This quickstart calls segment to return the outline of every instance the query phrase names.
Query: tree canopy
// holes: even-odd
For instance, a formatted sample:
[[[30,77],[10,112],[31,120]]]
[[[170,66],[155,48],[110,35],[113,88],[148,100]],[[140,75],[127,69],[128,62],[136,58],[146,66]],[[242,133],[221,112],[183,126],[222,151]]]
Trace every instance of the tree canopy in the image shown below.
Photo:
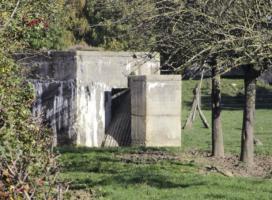
[[[142,37],[146,36],[151,37],[145,32],[149,31],[156,36],[156,41],[152,45],[152,49],[158,50],[164,54],[168,55],[169,64],[181,69],[196,62],[203,63],[207,57],[212,55],[216,57],[219,66],[231,68],[243,65],[251,64],[258,70],[262,70],[271,65],[272,17],[272,2],[268,0],[255,1],[255,0],[244,1],[208,0],[201,0],[189,1],[185,0],[169,1],[151,1],[141,2],[141,6],[140,10],[149,4],[154,4],[154,9],[140,14],[136,10],[132,15],[137,16],[141,16],[138,24],[135,26]]]

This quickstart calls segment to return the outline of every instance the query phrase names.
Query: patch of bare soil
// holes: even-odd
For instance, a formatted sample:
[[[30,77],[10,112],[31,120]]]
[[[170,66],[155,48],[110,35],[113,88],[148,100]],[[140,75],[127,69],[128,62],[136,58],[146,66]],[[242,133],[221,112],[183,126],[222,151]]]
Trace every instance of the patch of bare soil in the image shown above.
[[[95,194],[93,194],[90,192],[83,190],[72,190],[68,192],[64,198],[64,199],[75,200],[89,200],[96,199],[95,196]]]
[[[187,163],[195,163],[200,167],[199,169],[200,173],[208,174],[209,173],[219,173],[225,176],[234,177],[232,176],[249,177],[272,178],[272,156],[261,156],[259,155],[255,157],[255,165],[247,167],[243,163],[239,161],[239,156],[237,155],[228,154],[223,158],[217,158],[211,157],[209,153],[201,151],[195,150],[191,150],[191,151],[177,155],[172,153],[161,151],[146,151],[142,152],[121,154],[116,156],[123,162],[138,164],[150,164],[165,160],[168,161],[173,161]]]
[[[201,164],[199,165],[203,166],[201,170],[205,173],[215,172],[220,173],[226,176],[232,176],[253,177],[268,178],[272,178],[272,156],[257,155],[255,156],[254,165],[250,166],[247,166],[243,163],[239,161],[239,156],[237,155],[228,154],[223,158],[215,158],[210,156],[210,153],[207,152],[195,151],[186,152],[187,158],[195,160],[195,162]]]
[[[151,164],[155,163],[159,161],[165,160],[169,161],[172,160],[172,161],[176,160],[180,160],[180,157],[177,155],[170,153],[162,151],[145,151],[141,152],[142,151],[135,153],[129,153],[118,155],[116,156],[121,159],[122,162],[138,164]]]

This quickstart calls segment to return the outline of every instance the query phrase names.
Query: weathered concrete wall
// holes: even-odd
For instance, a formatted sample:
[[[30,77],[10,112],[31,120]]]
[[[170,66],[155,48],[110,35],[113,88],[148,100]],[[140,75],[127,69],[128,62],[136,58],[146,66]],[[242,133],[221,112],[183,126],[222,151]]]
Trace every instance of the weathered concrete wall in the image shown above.
[[[37,100],[33,108],[35,116],[43,115],[44,120],[51,126],[55,134],[55,138],[56,144],[63,145],[73,144],[92,147],[93,146],[100,146],[105,137],[105,131],[110,124],[111,120],[111,92],[113,88],[128,88],[127,76],[131,74],[159,74],[159,69],[160,65],[158,56],[151,58],[145,53],[115,52],[79,51],[73,52],[50,52],[42,54],[19,54],[15,55],[15,59],[29,68],[28,78],[34,83],[37,94]]]
[[[30,54],[15,54],[14,57],[16,61],[25,66],[24,70],[26,71],[27,77],[34,85],[36,92],[36,100],[33,106],[33,115],[40,118],[53,130],[54,136],[54,141],[55,145],[68,145],[75,144],[76,138],[76,131],[74,126],[76,117],[75,113],[76,107],[76,61],[74,56],[75,52],[46,52],[48,53]]]
[[[131,118],[132,122],[131,129],[131,139],[132,145],[157,146],[181,146],[181,76],[175,75],[151,75],[149,76],[129,76],[129,85],[131,92]]]
[[[77,69],[77,108],[77,132],[78,136],[77,144],[88,146],[100,146],[105,138],[105,131],[109,126],[111,119],[111,90],[114,88],[128,88],[128,83],[127,76],[132,73],[135,74],[148,74],[159,73],[159,57],[151,59],[144,53],[116,52],[96,52],[76,51]],[[95,120],[88,120],[90,119],[97,119]]]
[[[54,144],[64,145],[68,145],[75,144],[76,132],[74,125],[76,117],[75,113],[76,107],[76,98],[75,94],[76,90],[75,83],[73,80],[67,81],[54,81],[50,82],[35,80],[31,80],[36,90],[36,100],[33,107],[33,115],[42,119],[47,124],[52,128],[54,135]]]

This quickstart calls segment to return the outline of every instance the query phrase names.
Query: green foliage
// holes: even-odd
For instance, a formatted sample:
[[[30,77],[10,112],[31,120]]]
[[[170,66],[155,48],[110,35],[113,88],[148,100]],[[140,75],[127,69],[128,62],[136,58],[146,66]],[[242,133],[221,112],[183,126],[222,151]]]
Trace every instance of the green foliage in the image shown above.
[[[54,156],[51,151],[51,133],[32,119],[30,108],[34,97],[33,89],[30,84],[22,80],[19,75],[19,68],[1,52],[0,55],[0,136],[0,198],[13,199],[19,199],[36,197],[37,198],[45,198],[52,195],[51,189],[55,172],[57,168]]]
[[[57,25],[51,25],[51,26],[47,28],[43,27],[43,25],[38,25],[36,26],[30,27],[26,29],[26,30],[23,34],[23,40],[29,44],[32,49],[40,49],[44,48],[49,49],[61,49],[65,46],[67,46],[67,45],[63,39],[64,35],[64,34],[68,34],[70,33],[64,31],[63,28],[62,28]]]
[[[139,32],[134,28],[135,24],[134,20],[138,21],[138,18],[131,20],[127,18],[133,10],[137,10],[137,6],[133,1],[125,0],[112,1],[110,0],[82,0],[80,1],[70,0],[67,5],[70,11],[70,15],[69,20],[71,22],[69,29],[74,35],[75,39],[77,43],[84,43],[96,47],[100,47],[111,50],[146,50],[148,45],[147,44],[151,42],[151,39],[148,40],[141,38]],[[147,6],[145,10],[149,10]]]
[[[63,25],[60,17],[63,16],[62,9],[64,4],[61,0],[57,1],[27,1],[1,0],[0,25],[0,40],[1,44],[0,51],[0,199],[51,199],[55,197],[55,192],[56,177],[58,169],[56,162],[55,156],[52,152],[52,140],[50,131],[41,125],[37,119],[33,119],[31,113],[31,106],[35,97],[33,88],[29,83],[22,78],[22,68],[16,65],[11,58],[13,52],[25,49],[61,48],[67,43],[62,40],[63,34]]]
[[[75,41],[73,42],[78,43],[85,43],[85,37],[87,37],[88,32],[90,28],[88,27],[90,26],[87,20],[85,15],[85,11],[86,1],[84,0],[68,0],[65,6],[68,14],[67,18],[68,26],[69,31],[71,32],[73,36]]]
[[[1,37],[5,38],[4,44],[10,48],[7,49],[18,51],[18,47],[23,48],[36,49],[36,50],[44,48],[47,49],[61,49],[72,44],[72,37],[68,37],[65,35],[72,35],[67,30],[67,18],[65,14],[66,10],[64,1],[60,0],[52,2],[48,0],[44,1],[38,0],[22,1],[18,4],[18,8],[16,10],[16,2],[18,1],[1,0],[1,5],[2,12],[0,12],[0,17],[1,19],[0,24],[2,24],[1,31]],[[12,16],[13,11],[16,13]]]
[[[129,28],[129,25],[125,25],[123,26],[115,22],[118,20],[120,20],[126,11],[126,6],[125,2],[121,1],[102,1],[100,0],[96,1],[88,0],[86,6],[86,17],[91,27],[89,34],[89,38],[86,40],[93,46],[100,46],[110,49],[123,49],[127,48],[127,41],[124,40],[122,41],[124,35]]]

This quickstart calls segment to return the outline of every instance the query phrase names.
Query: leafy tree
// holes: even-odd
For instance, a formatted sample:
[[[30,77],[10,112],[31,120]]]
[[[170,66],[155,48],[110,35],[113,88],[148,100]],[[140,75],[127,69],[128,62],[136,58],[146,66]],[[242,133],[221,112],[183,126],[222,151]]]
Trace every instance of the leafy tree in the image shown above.
[[[33,88],[29,84],[18,77],[20,69],[14,64],[12,60],[4,56],[2,52],[0,54],[0,138],[0,199],[19,199],[23,198],[30,199],[34,197],[44,198],[52,195],[49,188],[52,187],[51,182],[53,182],[54,175],[57,168],[55,157],[51,150],[51,134],[33,119],[31,119],[31,114],[30,109],[34,96]]]
[[[139,37],[139,33],[135,31],[133,27],[136,23],[133,21],[138,21],[139,17],[132,19],[127,19],[122,16],[129,16],[131,13],[136,11],[138,7],[138,1],[122,0],[115,1],[107,0],[82,0],[78,1],[74,0],[70,0],[66,2],[66,6],[69,11],[69,20],[70,24],[67,29],[72,32],[74,37],[75,43],[86,45],[86,44],[95,47],[101,47],[105,49],[121,51],[119,50],[147,50],[147,44],[150,40],[146,41],[146,36],[144,39]]]
[[[86,17],[86,0],[67,0],[65,6],[68,14],[67,19],[67,28],[70,32],[72,35],[72,39],[73,43],[80,44],[86,44],[86,37],[88,37],[88,34],[90,30],[90,26]]]
[[[17,52],[18,48],[41,49],[43,48],[48,49],[60,49],[64,47],[68,46],[72,44],[72,36],[70,32],[66,30],[68,17],[66,17],[65,12],[66,10],[64,2],[61,0],[51,2],[47,1],[37,1],[33,0],[25,1],[15,1],[1,0],[1,6],[2,12],[0,13],[0,17],[1,31],[2,37],[8,39],[5,44],[11,49],[16,49]],[[12,13],[13,11],[15,11],[13,16]]]

